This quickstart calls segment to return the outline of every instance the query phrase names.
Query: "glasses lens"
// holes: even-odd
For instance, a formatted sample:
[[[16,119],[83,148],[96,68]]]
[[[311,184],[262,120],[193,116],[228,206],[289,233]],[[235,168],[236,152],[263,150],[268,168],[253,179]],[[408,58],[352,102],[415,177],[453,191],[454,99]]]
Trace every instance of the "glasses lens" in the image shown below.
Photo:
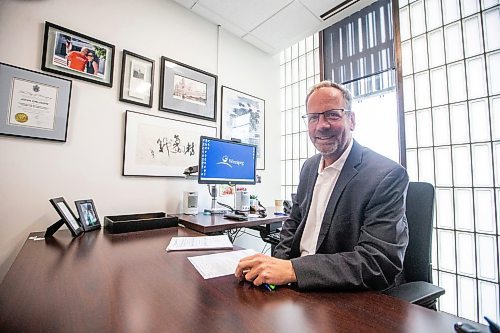
[[[329,110],[331,111],[326,111],[324,114],[325,119],[329,121],[337,121],[341,119],[342,117],[342,115],[340,110]]]

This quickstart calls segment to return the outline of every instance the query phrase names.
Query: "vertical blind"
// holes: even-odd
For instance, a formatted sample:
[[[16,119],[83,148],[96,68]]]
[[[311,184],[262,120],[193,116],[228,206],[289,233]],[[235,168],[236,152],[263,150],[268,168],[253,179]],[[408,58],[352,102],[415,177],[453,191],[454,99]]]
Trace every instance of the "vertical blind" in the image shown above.
[[[394,86],[393,74],[389,73],[385,77],[380,75],[394,70],[394,42],[392,26],[391,0],[383,0],[376,2],[331,26],[323,31],[323,50],[324,78],[340,83],[347,84],[365,78],[378,76],[375,85],[367,89],[378,91]],[[361,91],[359,85],[353,85],[353,96],[361,95],[371,91]]]

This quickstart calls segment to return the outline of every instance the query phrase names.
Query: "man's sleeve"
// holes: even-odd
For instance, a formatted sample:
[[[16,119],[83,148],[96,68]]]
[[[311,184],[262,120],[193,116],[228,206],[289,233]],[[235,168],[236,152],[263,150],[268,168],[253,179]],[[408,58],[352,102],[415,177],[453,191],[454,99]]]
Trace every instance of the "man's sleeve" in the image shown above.
[[[408,176],[404,168],[395,168],[389,172],[377,186],[366,207],[358,242],[353,251],[333,254],[318,254],[292,259],[292,263],[297,279],[299,289],[319,289],[324,288],[348,290],[382,290],[392,285],[396,277],[402,272],[404,255],[408,241],[408,232],[405,214],[405,201],[408,182]]]
[[[292,209],[289,218],[284,222],[280,236],[280,241],[278,245],[276,245],[273,256],[280,259],[290,259],[290,253],[293,241],[297,230],[303,218],[301,208],[298,203],[304,203],[305,199],[304,199],[308,181],[307,176],[311,167],[315,167],[313,163],[309,163],[309,159],[304,165],[301,171],[299,184],[295,198],[292,204]]]
[[[299,208],[297,202],[293,202],[292,210],[288,219],[284,222],[280,236],[280,241],[278,245],[276,245],[273,256],[280,259],[290,259],[290,254],[291,248],[296,231],[300,223],[301,219],[300,209]]]

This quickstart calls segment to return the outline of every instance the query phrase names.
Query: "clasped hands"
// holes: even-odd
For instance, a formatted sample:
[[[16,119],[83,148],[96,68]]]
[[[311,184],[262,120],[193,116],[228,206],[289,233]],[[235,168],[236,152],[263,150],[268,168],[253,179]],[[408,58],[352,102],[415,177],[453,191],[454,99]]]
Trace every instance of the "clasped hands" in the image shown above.
[[[292,282],[296,282],[296,276],[292,264],[290,260],[285,260],[274,258],[260,253],[243,258],[240,260],[235,272],[236,278],[253,282],[253,284],[259,286],[265,283],[276,285],[284,285]]]

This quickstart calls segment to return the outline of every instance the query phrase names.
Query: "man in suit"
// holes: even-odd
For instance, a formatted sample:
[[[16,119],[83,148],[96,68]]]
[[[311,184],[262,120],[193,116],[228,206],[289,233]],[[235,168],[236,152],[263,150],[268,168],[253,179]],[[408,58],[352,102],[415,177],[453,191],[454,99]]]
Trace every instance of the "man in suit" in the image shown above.
[[[235,273],[236,277],[252,281],[256,286],[265,283],[278,285],[296,283],[299,289],[374,290],[383,290],[396,285],[402,281],[403,260],[408,241],[408,231],[405,213],[405,202],[408,183],[408,175],[402,166],[358,144],[351,136],[356,124],[355,115],[351,110],[351,93],[342,86],[325,80],[314,86],[306,98],[307,114],[303,117],[307,124],[310,138],[319,153],[306,161],[301,171],[299,185],[290,216],[284,223],[280,237],[280,242],[275,248],[274,257],[258,254],[241,259]]]

